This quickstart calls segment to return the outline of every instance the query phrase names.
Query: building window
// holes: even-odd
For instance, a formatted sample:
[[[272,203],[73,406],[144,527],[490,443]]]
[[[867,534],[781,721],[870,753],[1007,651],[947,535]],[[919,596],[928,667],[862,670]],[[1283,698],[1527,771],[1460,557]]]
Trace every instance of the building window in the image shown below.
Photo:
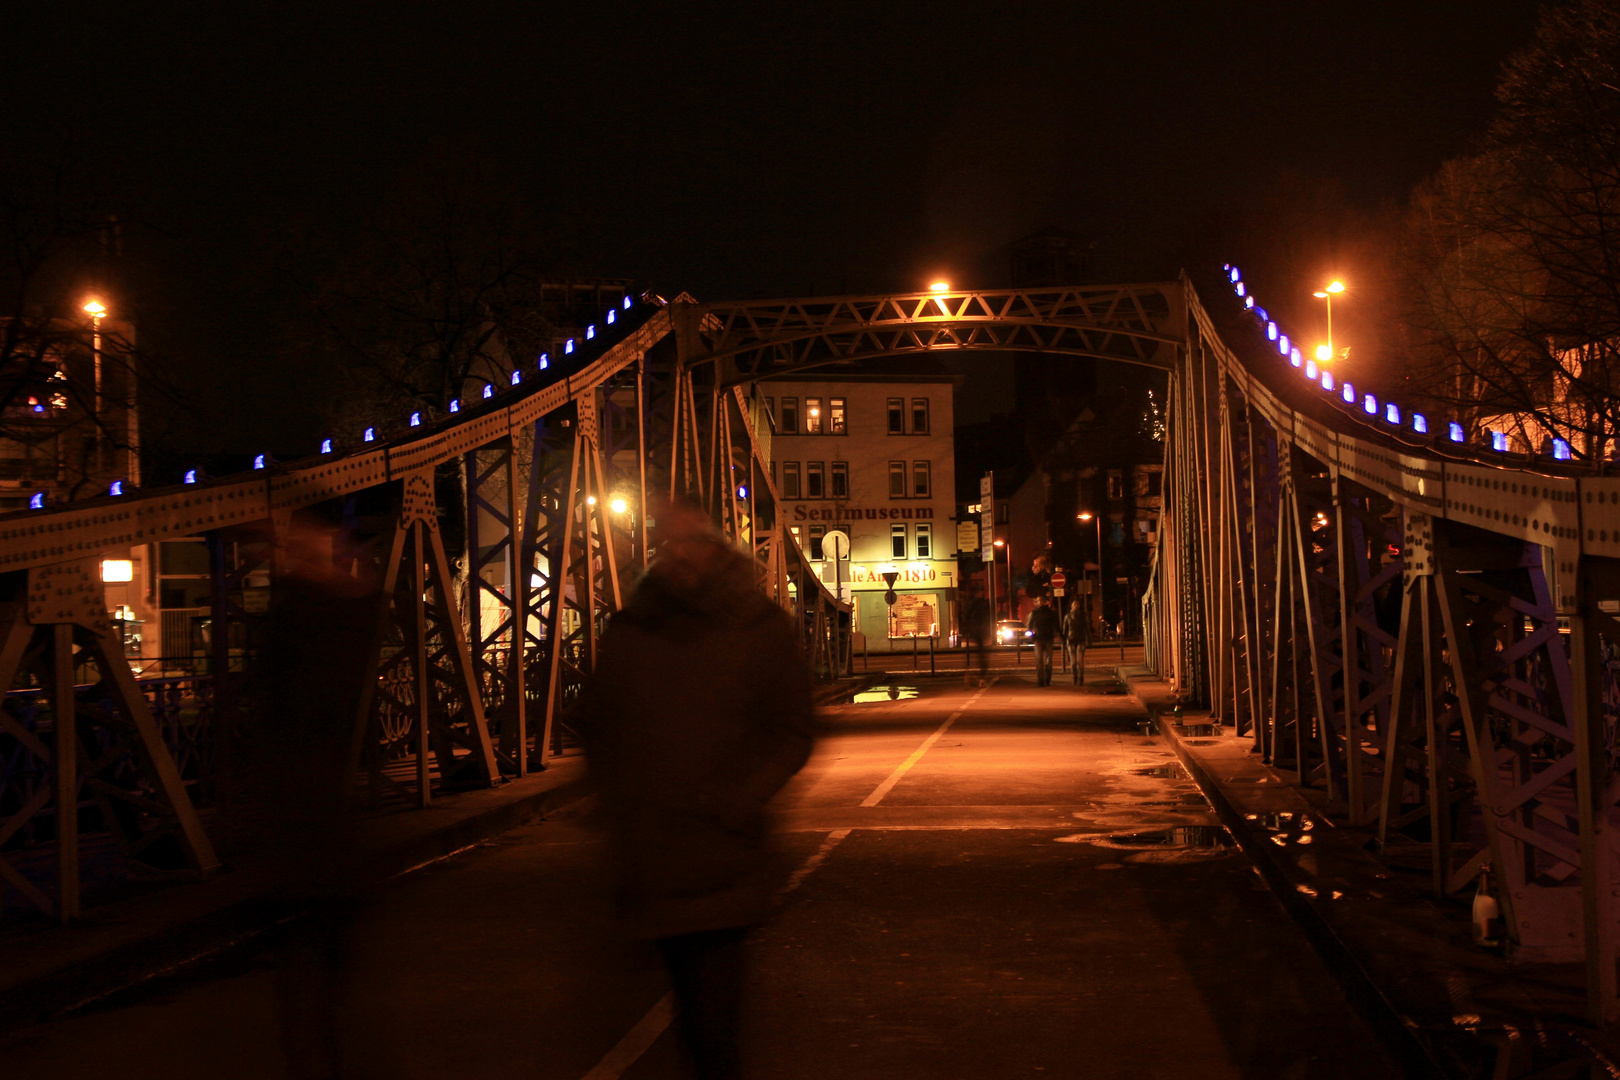
[[[770,420],[773,430],[775,426],[775,400],[773,396],[766,396],[764,399],[766,412]]]
[[[844,462],[832,462],[831,467],[831,497],[835,499],[847,499],[849,494],[848,483],[848,464]]]
[[[904,434],[904,400],[900,398],[889,398],[888,403],[888,434]]]
[[[823,541],[826,527],[821,525],[814,525],[809,527],[809,536],[810,546],[809,557],[814,560],[820,560],[824,558],[823,549]]]
[[[832,434],[841,435],[846,433],[846,398],[831,398],[829,403],[828,432]]]
[[[1162,472],[1155,471],[1147,474],[1147,487],[1146,494],[1150,497],[1160,496],[1162,491]]]
[[[798,398],[785,396],[782,399],[782,407],[780,431],[785,434],[796,434],[798,430]]]
[[[806,483],[805,492],[806,498],[817,499],[825,497],[824,478],[824,462],[809,462],[806,466]]]
[[[927,559],[932,558],[931,547],[931,526],[927,524],[916,524],[915,529],[915,550],[917,559]]]
[[[1118,471],[1110,471],[1107,478],[1107,498],[1111,501],[1117,501],[1123,498],[1123,489],[1122,474]]]
[[[929,402],[927,398],[912,398],[912,434],[927,434],[929,430]]]
[[[891,526],[891,557],[895,559],[907,559],[907,526],[903,524],[896,524]]]
[[[777,462],[773,459],[769,464],[769,474],[773,487],[778,483]]]
[[[906,494],[906,464],[902,461],[890,461],[889,466],[889,492],[891,498],[903,498]]]
[[[931,493],[930,478],[930,463],[926,461],[915,461],[913,465],[913,496],[919,498],[929,498]]]
[[[804,429],[806,434],[820,434],[823,429],[821,403],[821,399],[817,397],[807,397],[805,401],[805,422]]]
[[[800,464],[796,462],[783,462],[783,497],[789,499],[797,499],[801,497],[800,480]]]

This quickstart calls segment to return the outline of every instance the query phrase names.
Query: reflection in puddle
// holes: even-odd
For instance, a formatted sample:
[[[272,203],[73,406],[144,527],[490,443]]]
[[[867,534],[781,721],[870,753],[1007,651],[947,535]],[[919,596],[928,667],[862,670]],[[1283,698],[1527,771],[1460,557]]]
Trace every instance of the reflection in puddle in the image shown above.
[[[1185,780],[1189,778],[1185,770],[1178,763],[1168,763],[1163,765],[1140,768],[1133,770],[1134,775],[1181,780]]]
[[[896,686],[875,686],[855,694],[851,699],[853,703],[869,703],[909,699],[918,697],[918,691],[916,687]]]
[[[1112,835],[1088,838],[1088,842],[1101,847],[1129,850],[1160,848],[1184,848],[1217,849],[1231,846],[1231,837],[1222,826],[1196,825],[1144,832]]]
[[[1246,820],[1266,833],[1269,840],[1275,845],[1286,848],[1291,845],[1309,845],[1313,843],[1312,832],[1316,824],[1311,815],[1301,812],[1278,812],[1246,815]]]

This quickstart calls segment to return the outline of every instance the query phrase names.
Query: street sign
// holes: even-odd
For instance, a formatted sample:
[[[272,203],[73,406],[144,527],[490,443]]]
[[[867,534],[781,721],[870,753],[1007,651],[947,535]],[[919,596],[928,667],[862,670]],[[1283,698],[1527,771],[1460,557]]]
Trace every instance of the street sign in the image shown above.
[[[994,537],[995,520],[993,498],[993,472],[986,472],[980,479],[981,525],[979,538],[982,562],[993,564],[995,560]]]
[[[1050,586],[1057,592],[1061,594],[1065,588],[1067,581],[1066,576],[1063,572],[1059,571],[1053,573],[1050,578]]]
[[[848,558],[850,541],[847,534],[839,530],[835,530],[826,534],[823,540],[823,550],[828,557],[839,560]]]

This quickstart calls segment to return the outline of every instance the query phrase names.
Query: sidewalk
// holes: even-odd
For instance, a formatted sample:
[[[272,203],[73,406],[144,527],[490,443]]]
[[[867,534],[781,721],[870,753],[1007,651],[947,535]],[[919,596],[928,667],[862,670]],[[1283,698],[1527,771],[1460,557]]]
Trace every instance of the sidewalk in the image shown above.
[[[1185,710],[1179,730],[1168,718],[1173,704],[1170,688],[1139,666],[1124,666],[1117,673],[1158,724],[1159,729],[1287,911],[1305,931],[1360,1011],[1387,1035],[1427,1059],[1437,1076],[1506,1079],[1542,1075],[1543,1068],[1591,1066],[1591,1076],[1620,1076],[1620,1040],[1614,1032],[1595,1032],[1582,1023],[1583,973],[1579,965],[1520,965],[1472,944],[1469,903],[1457,899],[1437,900],[1427,888],[1427,872],[1404,867],[1398,858],[1379,859],[1373,831],[1328,814],[1322,792],[1294,787],[1292,773],[1268,767],[1230,727],[1217,727],[1206,737],[1197,725],[1210,723],[1207,711]],[[1580,1076],[1588,1073],[1559,1069],[1546,1075]]]

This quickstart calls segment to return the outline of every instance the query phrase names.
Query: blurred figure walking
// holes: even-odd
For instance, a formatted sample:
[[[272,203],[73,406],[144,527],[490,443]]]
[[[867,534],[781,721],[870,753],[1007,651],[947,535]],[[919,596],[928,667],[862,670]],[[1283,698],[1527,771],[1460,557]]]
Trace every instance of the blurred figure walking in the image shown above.
[[[1071,669],[1073,685],[1079,686],[1084,685],[1085,679],[1084,667],[1086,650],[1090,643],[1090,618],[1080,598],[1076,598],[1063,618],[1062,631],[1067,660]]]
[[[1060,621],[1047,596],[1041,595],[1028,616],[1027,627],[1033,638],[1035,648],[1038,686],[1046,686],[1051,684],[1054,642],[1059,633]]]
[[[743,1075],[739,1052],[746,934],[768,916],[787,869],[774,846],[766,804],[809,758],[814,732],[810,676],[793,620],[757,589],[755,563],[722,539],[699,509],[679,504],[659,508],[652,531],[657,558],[602,640],[597,668],[582,692],[579,709],[588,757],[612,835],[622,913],[634,935],[655,941],[667,967],[678,1008],[680,1033],[703,1080],[735,1080]]]
[[[989,649],[993,642],[992,614],[987,599],[977,595],[968,605],[963,618],[969,656],[964,659],[964,679],[971,686],[973,682],[971,654],[976,651],[979,659],[978,685],[982,687],[988,685],[989,675]]]

